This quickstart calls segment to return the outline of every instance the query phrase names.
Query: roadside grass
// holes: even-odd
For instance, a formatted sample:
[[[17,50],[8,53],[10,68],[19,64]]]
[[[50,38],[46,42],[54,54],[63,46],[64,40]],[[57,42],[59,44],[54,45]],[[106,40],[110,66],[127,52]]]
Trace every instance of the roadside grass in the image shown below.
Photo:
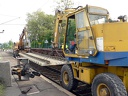
[[[0,83],[0,96],[4,96],[5,86],[6,85],[2,84],[1,80]]]

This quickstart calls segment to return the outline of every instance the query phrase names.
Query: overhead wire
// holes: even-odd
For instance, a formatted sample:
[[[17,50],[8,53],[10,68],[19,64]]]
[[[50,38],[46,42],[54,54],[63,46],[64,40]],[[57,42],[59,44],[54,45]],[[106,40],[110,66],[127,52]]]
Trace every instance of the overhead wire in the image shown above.
[[[2,23],[0,23],[0,25],[4,25],[2,24],[7,25],[26,25],[24,24],[5,24],[7,23],[15,20],[21,17],[15,16],[10,15],[0,14],[1,16],[14,17],[18,17],[16,18]],[[47,0],[41,7],[46,5],[49,1],[50,0]],[[39,10],[41,8],[36,9]],[[30,8],[31,8],[31,7],[30,6]]]
[[[20,16],[15,16],[4,14],[0,14],[0,16],[12,17],[18,17]]]
[[[20,17],[16,18],[15,18],[5,22],[1,23],[0,24],[1,25],[2,25],[9,22],[13,21],[20,18]]]
[[[22,26],[23,25],[27,25],[25,24],[3,24],[6,25],[21,25]]]
[[[0,23],[0,25],[4,25],[2,24],[7,25],[27,25],[25,24],[5,24],[12,21],[13,21],[17,19],[20,19],[20,17],[16,16],[9,15],[1,14],[0,15],[1,16],[13,17],[17,17],[8,21],[6,21],[2,23]],[[50,1],[48,0],[42,5],[42,6],[37,9],[38,10],[44,6]],[[30,8],[31,8],[31,7],[30,6]]]

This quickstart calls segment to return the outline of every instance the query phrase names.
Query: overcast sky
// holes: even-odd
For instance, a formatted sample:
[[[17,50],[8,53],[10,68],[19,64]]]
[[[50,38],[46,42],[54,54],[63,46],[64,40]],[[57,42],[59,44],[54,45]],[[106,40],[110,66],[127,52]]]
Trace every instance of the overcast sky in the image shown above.
[[[43,11],[47,14],[53,14],[54,16],[54,10],[53,12],[55,5],[55,0],[0,0],[0,32],[3,30],[5,30],[5,32],[4,33],[0,33],[0,38],[0,43],[7,42],[10,40],[12,40],[14,42],[18,41],[19,37],[19,33],[20,35],[22,31],[25,26],[26,22],[26,18],[27,18],[26,14],[29,13],[31,13],[37,11],[39,9]],[[80,6],[86,6],[86,4],[91,5],[102,7],[108,9],[109,13],[110,13],[110,17],[114,18],[115,20],[118,16],[123,15],[128,15],[128,9],[127,0],[73,0],[75,4],[74,8],[75,7]]]

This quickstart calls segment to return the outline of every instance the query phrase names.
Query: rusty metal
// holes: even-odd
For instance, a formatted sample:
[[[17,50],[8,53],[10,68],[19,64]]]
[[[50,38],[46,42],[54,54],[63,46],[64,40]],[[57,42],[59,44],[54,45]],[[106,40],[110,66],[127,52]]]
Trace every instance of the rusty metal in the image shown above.
[[[47,55],[60,57],[63,58],[65,57],[63,53],[63,50],[62,49],[58,49],[48,48],[31,48],[31,52],[33,53],[37,52],[36,53],[44,54]]]
[[[33,78],[36,76],[40,76],[40,73],[37,71],[32,70],[28,64],[21,64],[23,65],[19,64],[21,65],[12,66],[12,75],[18,75],[19,81],[23,80],[21,78],[21,76],[28,76],[26,77],[30,78],[28,77]],[[27,80],[29,80],[28,78]]]

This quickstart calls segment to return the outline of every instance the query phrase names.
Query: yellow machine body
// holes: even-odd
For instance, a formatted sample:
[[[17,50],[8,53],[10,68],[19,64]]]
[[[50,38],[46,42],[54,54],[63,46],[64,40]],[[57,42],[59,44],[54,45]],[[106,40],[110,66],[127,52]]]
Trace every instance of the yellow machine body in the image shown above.
[[[128,62],[127,64],[128,58],[128,30],[128,22],[123,22],[121,18],[120,21],[112,22],[109,21],[109,12],[105,9],[99,7],[89,6],[84,7],[86,8],[81,8],[67,15],[66,24],[65,40],[64,45],[65,45],[63,50],[66,57],[71,62],[74,78],[83,82],[90,84],[92,84],[92,83],[94,79],[98,74],[105,73],[109,73],[116,74],[122,81],[127,91],[128,91]],[[71,27],[74,22],[75,24],[75,28],[74,33],[76,34],[74,38],[75,40],[74,39],[76,46],[73,53],[69,48],[67,51],[66,46],[68,43],[69,45],[71,40],[72,41],[71,37],[70,25]],[[98,19],[104,19],[104,21],[100,23],[99,23]],[[110,96],[108,95],[102,95],[105,96]],[[106,85],[105,86],[107,89]],[[99,96],[101,95],[96,95]]]
[[[20,36],[19,37],[19,42],[14,43],[13,48],[13,55],[14,57],[19,56],[18,54],[21,49],[23,51],[24,49],[25,52],[29,52],[30,50],[31,45],[30,44],[30,39],[29,41],[27,32],[26,27],[25,27],[22,32]]]
[[[92,26],[92,29],[95,35],[96,40],[98,39],[102,39],[101,43],[102,41],[102,43],[100,47],[103,47],[99,49],[103,49],[100,51],[107,51],[107,52],[111,51],[118,52],[116,51],[120,52],[124,51],[128,51],[128,37],[127,39],[128,33],[127,29],[128,23],[126,22],[118,22],[114,23],[109,23],[97,25]]]
[[[128,81],[127,83],[128,79],[128,68],[120,67],[113,67],[115,66],[111,67],[98,65],[97,66],[87,63],[80,63],[82,64],[74,63],[70,64],[72,65],[73,72],[74,74],[74,78],[76,78],[76,79],[86,83],[88,84],[92,84],[93,80],[95,76],[101,73],[103,73],[107,72],[115,74],[120,77],[120,78],[123,82],[128,92]]]
[[[30,42],[28,38],[28,35],[26,27],[25,27],[22,32],[19,38],[19,45],[18,43],[19,50],[25,50],[23,49],[27,48],[25,49],[30,48]]]

